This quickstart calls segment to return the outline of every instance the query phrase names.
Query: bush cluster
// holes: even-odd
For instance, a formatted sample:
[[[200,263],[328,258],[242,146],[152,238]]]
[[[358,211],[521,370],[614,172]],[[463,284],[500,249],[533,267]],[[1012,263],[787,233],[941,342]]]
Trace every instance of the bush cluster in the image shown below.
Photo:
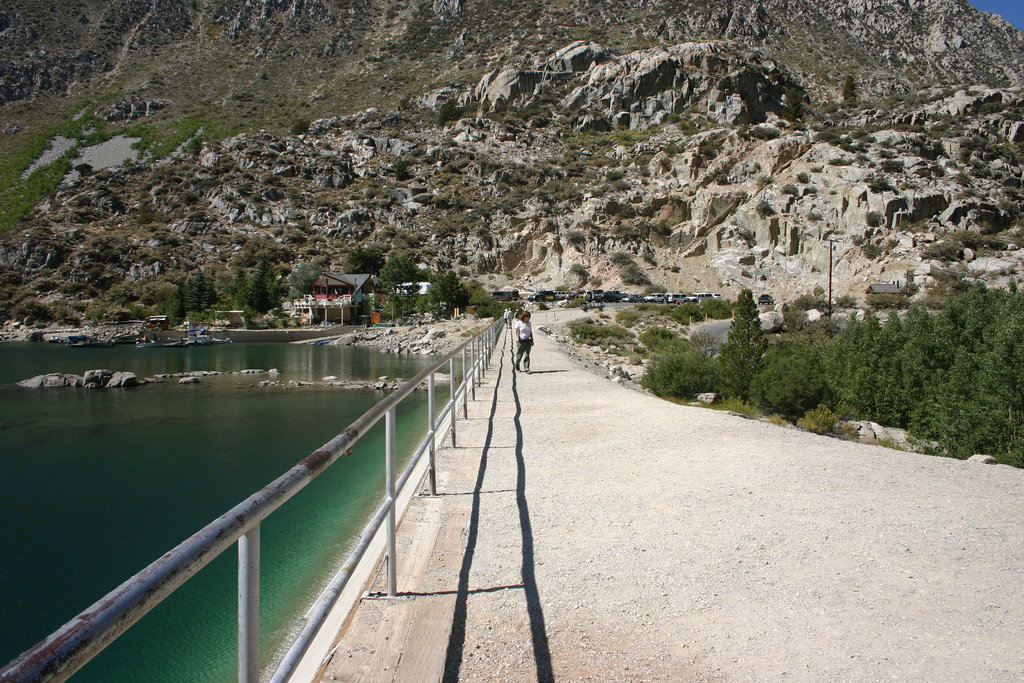
[[[642,384],[660,396],[690,398],[703,391],[719,391],[820,433],[836,433],[841,418],[864,419],[906,429],[932,452],[964,459],[975,453],[990,453],[1002,462],[1024,468],[1024,358],[1024,294],[990,289],[978,284],[934,313],[914,306],[904,316],[892,314],[884,325],[871,315],[861,322],[851,319],[840,331],[830,330],[831,337],[816,337],[814,347],[803,341],[758,353],[757,331],[748,324],[745,343],[732,332],[719,358],[710,357],[685,342],[672,342],[663,331],[647,331],[640,339],[655,353]],[[816,303],[811,296],[805,306]]]

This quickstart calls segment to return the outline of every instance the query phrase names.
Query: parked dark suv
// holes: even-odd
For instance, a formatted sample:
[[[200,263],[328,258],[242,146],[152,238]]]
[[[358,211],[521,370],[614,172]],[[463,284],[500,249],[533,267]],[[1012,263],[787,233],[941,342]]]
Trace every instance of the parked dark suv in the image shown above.
[[[763,294],[758,297],[758,305],[774,305],[774,298],[769,294]]]

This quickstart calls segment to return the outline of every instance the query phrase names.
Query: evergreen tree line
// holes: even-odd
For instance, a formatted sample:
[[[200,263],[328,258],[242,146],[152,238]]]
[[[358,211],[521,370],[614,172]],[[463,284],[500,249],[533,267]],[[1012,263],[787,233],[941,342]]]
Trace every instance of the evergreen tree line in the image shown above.
[[[179,282],[176,290],[167,303],[166,313],[176,319],[180,319],[205,313],[219,305],[228,305],[252,313],[266,313],[280,304],[279,275],[265,260],[261,260],[251,274],[247,274],[242,268],[237,271],[227,300],[222,300],[218,295],[213,279],[202,269],[198,269],[189,277]]]
[[[1014,291],[990,290],[980,285],[947,303],[939,313],[913,307],[904,318],[892,314],[884,324],[870,314],[862,321],[850,320],[833,336],[811,342],[802,340],[769,348],[757,320],[757,310],[749,291],[742,292],[734,308],[734,321],[728,339],[717,358],[692,346],[654,358],[643,381],[645,386],[659,395],[689,398],[697,393],[714,391],[793,421],[823,412],[852,419],[864,419],[907,430],[929,452],[963,458],[986,452],[1011,465],[1024,466],[1024,322],[1024,296]]]

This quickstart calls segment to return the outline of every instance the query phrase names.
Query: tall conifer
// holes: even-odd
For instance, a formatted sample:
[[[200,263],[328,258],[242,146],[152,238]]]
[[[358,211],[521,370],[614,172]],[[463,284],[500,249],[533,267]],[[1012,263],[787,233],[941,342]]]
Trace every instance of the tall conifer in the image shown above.
[[[720,362],[721,370],[720,385],[725,396],[736,397],[747,400],[753,379],[760,369],[768,345],[761,327],[758,311],[750,289],[744,289],[740,293],[734,306],[734,315],[727,341],[721,348]]]

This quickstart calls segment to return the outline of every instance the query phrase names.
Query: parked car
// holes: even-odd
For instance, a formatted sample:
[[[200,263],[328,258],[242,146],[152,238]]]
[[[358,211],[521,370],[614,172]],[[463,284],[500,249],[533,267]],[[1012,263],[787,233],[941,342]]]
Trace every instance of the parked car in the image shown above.
[[[644,297],[644,302],[655,303],[664,303],[667,301],[667,297],[665,293],[654,293]]]
[[[517,289],[502,291],[496,291],[491,294],[491,297],[496,301],[518,301],[521,295]]]
[[[556,301],[556,295],[554,291],[550,290],[541,290],[529,296],[527,300],[534,302],[541,302]]]
[[[758,305],[773,305],[775,302],[773,296],[769,294],[761,294],[758,298]]]

